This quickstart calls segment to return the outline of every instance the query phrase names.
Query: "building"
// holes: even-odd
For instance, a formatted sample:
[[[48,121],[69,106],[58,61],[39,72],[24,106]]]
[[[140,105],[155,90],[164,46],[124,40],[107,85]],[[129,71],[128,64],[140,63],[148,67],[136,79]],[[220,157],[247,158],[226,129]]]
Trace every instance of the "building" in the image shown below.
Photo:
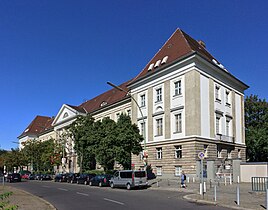
[[[204,42],[195,40],[178,28],[139,74],[133,79],[119,86],[131,94],[132,98],[125,93],[114,88],[78,106],[64,104],[53,121],[52,125],[58,139],[63,134],[66,127],[75,120],[77,115],[84,115],[90,112],[96,120],[109,117],[115,121],[121,112],[131,114],[132,121],[138,125],[142,134],[145,133],[145,141],[146,147],[147,161],[157,176],[170,177],[179,176],[183,170],[190,176],[199,176],[200,164],[198,153],[203,152],[205,156],[205,170],[215,173],[230,173],[232,169],[232,160],[238,158],[244,160],[246,147],[245,142],[244,119],[244,91],[249,87],[235,77],[215,58],[207,51]],[[74,142],[70,139],[63,141],[66,145],[67,170],[77,172],[78,168],[77,163],[77,155],[73,149]],[[145,167],[142,152],[140,156],[132,156],[132,163],[137,168]],[[139,103],[138,108],[133,98]]]

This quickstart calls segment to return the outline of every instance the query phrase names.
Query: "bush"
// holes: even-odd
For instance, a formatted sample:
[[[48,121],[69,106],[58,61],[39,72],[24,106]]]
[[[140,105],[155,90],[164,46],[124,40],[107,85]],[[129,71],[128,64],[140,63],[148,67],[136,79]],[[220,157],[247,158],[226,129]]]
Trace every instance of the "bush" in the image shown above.
[[[7,199],[14,193],[10,192],[6,192],[2,194],[0,194],[0,200],[1,198],[0,205],[0,209],[9,210],[14,210],[19,208],[17,207],[19,206],[10,204],[9,200]]]

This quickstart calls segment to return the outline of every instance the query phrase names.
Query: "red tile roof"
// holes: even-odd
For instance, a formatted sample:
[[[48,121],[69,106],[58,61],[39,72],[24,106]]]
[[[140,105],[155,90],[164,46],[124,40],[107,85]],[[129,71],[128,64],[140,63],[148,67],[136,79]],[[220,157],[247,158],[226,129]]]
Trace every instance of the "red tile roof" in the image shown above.
[[[102,94],[98,96],[79,105],[79,108],[82,109],[82,108],[88,112],[89,113],[91,113],[106,106],[113,104],[124,99],[128,97],[126,93],[115,88],[113,88]],[[127,84],[131,81],[127,81],[120,85],[119,86],[119,87],[128,92]]]
[[[132,82],[133,82],[141,78],[146,76],[148,73],[148,69],[151,64],[156,64],[157,61],[160,60],[162,61],[165,56],[168,56],[167,62],[163,64],[156,68],[154,68],[149,72],[152,73],[158,70],[160,66],[165,66],[176,60],[195,52],[197,52],[203,56],[206,59],[212,62],[213,59],[217,60],[204,48],[204,47],[191,37],[180,29],[177,29],[166,42],[145,67],[137,76]]]
[[[54,118],[49,117],[45,116],[36,116],[35,118],[29,125],[25,130],[18,138],[20,138],[27,135],[38,135],[48,130],[54,128],[52,127],[52,123],[54,119]]]

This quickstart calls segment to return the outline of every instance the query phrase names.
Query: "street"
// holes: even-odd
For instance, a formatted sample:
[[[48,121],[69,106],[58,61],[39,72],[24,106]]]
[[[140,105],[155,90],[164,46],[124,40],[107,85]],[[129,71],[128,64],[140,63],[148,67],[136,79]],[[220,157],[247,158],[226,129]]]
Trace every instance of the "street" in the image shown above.
[[[59,210],[100,209],[104,210],[107,209],[161,209],[169,210],[178,209],[199,209],[203,210],[216,209],[227,209],[225,208],[208,205],[192,203],[182,199],[184,193],[149,189],[138,190],[133,190],[129,191],[125,189],[112,189],[109,187],[102,188],[96,187],[91,187],[87,185],[82,185],[74,184],[39,181],[26,181],[28,182],[14,183],[9,186],[16,187],[33,194],[46,200],[56,207]]]

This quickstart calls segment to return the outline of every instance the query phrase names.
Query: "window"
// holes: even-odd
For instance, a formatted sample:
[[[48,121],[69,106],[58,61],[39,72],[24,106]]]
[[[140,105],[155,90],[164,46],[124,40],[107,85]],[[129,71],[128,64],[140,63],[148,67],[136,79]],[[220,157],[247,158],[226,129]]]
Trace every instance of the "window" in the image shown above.
[[[181,176],[182,172],[182,166],[175,166],[175,176]]]
[[[223,157],[221,155],[221,150],[222,152],[221,148],[217,147],[217,157],[219,158]]]
[[[162,159],[162,148],[156,148],[156,159]]]
[[[127,110],[127,115],[131,117],[131,110]]]
[[[181,80],[179,81],[174,82],[174,92],[175,90],[174,94],[175,96],[183,94],[181,92]]]
[[[141,134],[145,139],[145,129],[146,123],[145,122],[141,122],[140,125],[140,130]]]
[[[180,112],[179,114],[175,114],[175,132],[177,133],[181,133],[182,131],[182,115]]]
[[[158,102],[162,101],[162,88],[158,88],[160,89],[156,89],[156,102]]]
[[[204,145],[204,154],[207,159],[208,156],[208,145]]]
[[[230,136],[230,119],[226,119],[226,136]]]
[[[175,158],[177,159],[178,158],[182,158],[182,147],[180,144],[179,146],[175,146]]]
[[[230,92],[228,91],[226,91],[226,100],[225,98],[226,102],[226,105],[230,105],[230,98],[229,100],[230,96],[229,98]]]
[[[156,172],[157,176],[162,176],[162,166],[156,166]]]
[[[63,119],[68,117],[69,116],[67,112],[65,112],[63,116]]]
[[[116,116],[117,121],[118,120],[120,116],[120,113],[117,113]]]
[[[216,116],[216,134],[220,134],[220,116]]]
[[[227,158],[230,159],[232,158],[231,153],[231,149],[228,149],[227,152]]]
[[[238,158],[241,158],[241,149],[238,149]]]
[[[163,119],[161,118],[157,119],[156,120],[156,135],[158,136],[162,136],[163,134]]]
[[[141,107],[145,107],[146,103],[145,102],[145,94],[144,94],[140,96],[141,104],[140,105]]]
[[[215,88],[215,96],[216,100],[221,101],[220,98],[220,87],[216,85]]]

